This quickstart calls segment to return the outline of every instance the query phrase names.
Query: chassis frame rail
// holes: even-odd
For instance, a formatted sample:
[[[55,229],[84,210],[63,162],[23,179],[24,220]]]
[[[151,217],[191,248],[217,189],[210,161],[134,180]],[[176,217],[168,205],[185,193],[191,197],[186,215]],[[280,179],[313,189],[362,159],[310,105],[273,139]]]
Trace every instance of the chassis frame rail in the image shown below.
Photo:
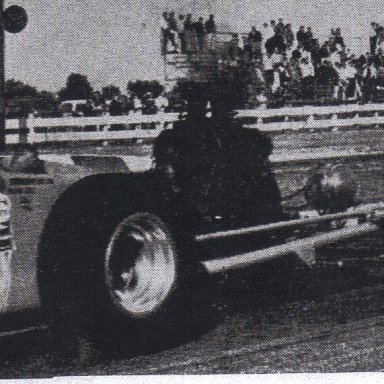
[[[275,223],[252,227],[195,236],[195,240],[199,242],[227,237],[238,236],[255,233],[267,232],[279,229],[289,229],[324,222],[352,218],[362,218],[366,220],[364,223],[316,234],[312,236],[263,249],[235,255],[229,257],[204,261],[201,263],[210,274],[219,273],[237,269],[241,269],[259,263],[285,256],[293,254],[297,255],[301,260],[309,266],[313,266],[316,262],[315,255],[316,248],[345,240],[351,238],[361,236],[382,230],[382,223],[380,223],[384,218],[384,203],[378,203],[376,204],[364,205],[347,212],[325,215],[313,218],[307,218]]]

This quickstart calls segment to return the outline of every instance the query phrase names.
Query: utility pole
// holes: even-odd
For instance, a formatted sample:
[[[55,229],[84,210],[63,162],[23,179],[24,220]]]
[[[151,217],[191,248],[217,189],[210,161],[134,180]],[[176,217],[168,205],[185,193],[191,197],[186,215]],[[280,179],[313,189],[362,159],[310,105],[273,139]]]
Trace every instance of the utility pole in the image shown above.
[[[3,13],[4,7],[4,0],[0,0],[0,152],[5,152],[5,140],[6,142],[5,133],[6,129],[5,112],[6,101],[5,100],[5,39],[4,20]]]
[[[4,152],[6,145],[6,131],[5,110],[6,106],[5,93],[5,31],[12,33],[20,33],[26,26],[28,21],[28,17],[25,9],[17,5],[11,6],[4,10],[4,0],[0,0],[0,152]]]

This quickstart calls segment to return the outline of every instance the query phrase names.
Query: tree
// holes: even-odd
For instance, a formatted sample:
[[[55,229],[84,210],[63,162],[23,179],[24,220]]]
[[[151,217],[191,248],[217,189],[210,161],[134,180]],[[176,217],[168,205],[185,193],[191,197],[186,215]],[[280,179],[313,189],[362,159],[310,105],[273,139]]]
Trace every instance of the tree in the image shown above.
[[[37,96],[38,92],[36,88],[32,86],[26,84],[20,81],[14,79],[10,79],[5,82],[5,98],[8,100],[12,99],[21,98],[33,97]]]
[[[164,90],[164,86],[160,84],[157,80],[138,80],[133,82],[131,81],[128,83],[127,90],[134,93],[139,99],[142,99],[144,95],[148,92],[150,92],[156,99]]]
[[[71,73],[68,77],[66,84],[66,87],[62,88],[58,93],[61,100],[77,100],[86,99],[90,98],[93,92],[93,88],[89,82],[87,76],[81,74],[75,73]]]
[[[102,95],[104,99],[109,100],[113,99],[113,97],[118,96],[121,94],[120,88],[114,85],[108,85],[102,88]]]

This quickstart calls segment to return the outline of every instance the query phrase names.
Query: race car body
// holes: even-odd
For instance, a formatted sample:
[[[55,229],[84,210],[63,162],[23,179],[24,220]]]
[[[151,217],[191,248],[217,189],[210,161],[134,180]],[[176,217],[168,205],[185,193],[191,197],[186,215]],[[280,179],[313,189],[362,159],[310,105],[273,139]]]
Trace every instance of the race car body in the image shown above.
[[[58,342],[78,333],[102,345],[110,344],[103,337],[123,340],[127,330],[139,346],[161,345],[169,333],[180,335],[193,330],[197,321],[201,321],[206,295],[204,289],[209,275],[239,269],[294,254],[306,265],[311,266],[316,263],[315,251],[318,247],[382,230],[384,206],[381,202],[363,201],[358,198],[357,187],[348,174],[348,165],[318,167],[316,163],[303,173],[303,164],[296,166],[295,187],[292,183],[292,167],[280,174],[273,172],[269,159],[272,149],[271,141],[256,130],[245,130],[241,126],[203,118],[181,122],[171,130],[164,131],[154,143],[153,158],[103,154],[99,149],[87,154],[42,153],[37,157],[19,156],[20,167],[13,157],[3,159],[0,186],[0,314],[41,308]],[[310,209],[305,216],[299,211],[304,199]],[[286,201],[295,202],[289,207],[285,206]]]

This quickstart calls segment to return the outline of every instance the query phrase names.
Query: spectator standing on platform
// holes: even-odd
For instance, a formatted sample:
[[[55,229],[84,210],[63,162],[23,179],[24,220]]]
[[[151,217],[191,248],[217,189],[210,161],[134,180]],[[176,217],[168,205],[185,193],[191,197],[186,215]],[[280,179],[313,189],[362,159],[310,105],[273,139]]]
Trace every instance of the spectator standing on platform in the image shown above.
[[[215,48],[215,35],[217,31],[213,13],[212,15],[211,13],[208,20],[205,23],[206,40],[207,49],[210,50],[214,50]]]
[[[317,96],[324,101],[328,101],[334,97],[335,87],[338,85],[339,81],[338,73],[337,72],[329,60],[323,60],[322,65],[318,69],[316,73],[315,80],[316,88],[317,92]]]
[[[290,93],[294,99],[298,99],[299,98],[301,79],[301,72],[300,63],[301,55],[300,51],[296,50],[292,51],[292,56],[289,61],[288,64],[287,68],[290,80],[289,83],[289,89]]]
[[[174,47],[174,53],[177,53],[178,46],[177,42],[178,32],[178,21],[177,21],[175,16],[175,12],[170,12],[169,15],[168,22],[170,34],[170,38],[172,43]]]
[[[205,40],[205,36],[204,21],[202,17],[199,17],[198,21],[193,24],[194,29],[196,34],[198,44],[198,48],[201,52],[202,51],[204,50]]]
[[[271,56],[272,64],[274,66],[277,64],[282,64],[284,60],[283,54],[281,52],[278,47],[276,47],[274,52]]]
[[[237,33],[233,33],[232,36],[231,40],[229,43],[228,52],[229,58],[231,62],[231,66],[237,65],[238,63],[239,56],[241,51],[241,49],[239,45],[239,37]]]
[[[163,12],[161,21],[160,25],[161,31],[162,54],[166,54],[168,51],[168,45],[169,41],[173,46],[173,50],[177,50],[177,45],[176,43],[174,34],[172,33],[171,32],[169,24],[169,16],[167,12]]]
[[[302,58],[300,62],[300,67],[302,79],[301,82],[302,88],[301,86],[301,91],[302,99],[310,101],[314,99],[314,82],[315,70],[313,65],[311,61],[306,58]]]
[[[384,30],[380,30],[378,27],[378,34],[376,40],[376,52],[383,51],[384,51]]]
[[[264,42],[265,42],[270,39],[270,38],[274,36],[275,32],[273,27],[269,24],[268,23],[264,23],[263,26],[262,34]]]
[[[180,43],[180,51],[181,53],[185,53],[186,49],[185,34],[185,29],[184,24],[185,20],[185,16],[180,14],[178,18],[177,28],[178,32],[178,35]]]
[[[192,20],[192,15],[187,13],[186,18],[184,23],[185,43],[185,47],[186,53],[190,53],[197,52],[198,49],[197,38],[193,24],[194,24]]]
[[[348,100],[355,100],[358,98],[357,97],[361,96],[361,92],[360,87],[357,80],[358,76],[358,73],[356,68],[351,61],[352,60],[350,60],[346,62],[345,67],[345,76],[346,80],[345,95],[345,99]]]
[[[342,36],[341,32],[341,28],[337,28],[335,31],[334,46],[335,44],[335,46],[339,44],[342,48],[343,49],[345,48],[344,39]]]
[[[278,22],[275,27],[275,33],[280,34],[282,35],[285,27],[285,25],[282,18],[280,18],[279,17]]]
[[[161,50],[162,54],[165,54],[167,50],[168,40],[168,14],[167,12],[163,12],[162,17],[160,22],[161,38]]]
[[[272,61],[271,57],[272,56],[267,54],[264,58],[264,75],[265,81],[267,88],[270,88],[272,86],[274,79],[274,70]]]
[[[248,36],[248,41],[250,45],[253,56],[257,58],[262,58],[262,36],[261,32],[257,30],[255,26],[253,26]]]
[[[292,29],[291,24],[287,24],[284,28],[283,30],[283,34],[285,41],[287,51],[288,51],[290,54],[293,47],[294,41],[294,35]]]
[[[307,27],[307,29],[304,36],[305,36],[303,44],[305,50],[310,51],[313,38],[313,35],[311,27]]]
[[[273,31],[273,34],[277,33],[276,32],[276,22],[275,20],[271,20],[270,23],[270,25]]]
[[[375,56],[371,56],[368,60],[366,65],[362,73],[363,87],[362,91],[364,99],[367,102],[372,101],[375,95],[376,91],[377,71],[377,67],[379,60]]]
[[[301,25],[296,35],[296,37],[298,44],[298,48],[299,48],[303,47],[306,39],[306,34],[305,27]]]
[[[380,31],[380,25],[377,23],[372,21],[371,26],[370,45],[370,52],[373,56],[376,52],[377,42],[377,38]]]

